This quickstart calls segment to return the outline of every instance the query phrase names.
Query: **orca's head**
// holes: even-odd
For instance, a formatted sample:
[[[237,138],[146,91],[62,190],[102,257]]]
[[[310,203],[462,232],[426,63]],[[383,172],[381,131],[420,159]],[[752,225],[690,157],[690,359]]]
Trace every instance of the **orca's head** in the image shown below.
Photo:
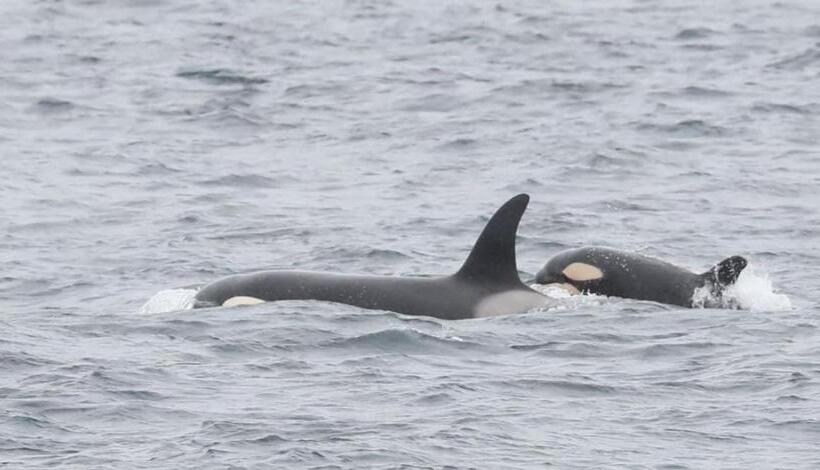
[[[733,256],[725,259],[699,276],[701,279],[701,289],[707,289],[704,291],[696,291],[693,300],[693,305],[705,307],[732,308],[740,308],[736,300],[723,295],[725,290],[736,283],[741,273],[748,265],[748,261],[743,256]]]
[[[581,292],[597,292],[596,288],[604,276],[603,270],[591,262],[588,251],[580,248],[559,253],[552,257],[536,275],[535,282],[539,284],[550,284],[569,285]]]

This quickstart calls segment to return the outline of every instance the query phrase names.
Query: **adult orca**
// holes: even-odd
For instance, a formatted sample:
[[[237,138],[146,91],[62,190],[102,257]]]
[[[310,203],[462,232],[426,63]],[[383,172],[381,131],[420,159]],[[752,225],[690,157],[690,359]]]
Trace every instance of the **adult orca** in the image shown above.
[[[461,268],[454,274],[441,277],[399,277],[355,275],[302,271],[264,271],[230,276],[206,285],[196,294],[195,307],[230,306],[281,300],[303,300],[310,299],[342,303],[369,309],[387,310],[410,315],[421,315],[447,319],[461,319],[519,313],[547,305],[548,298],[524,285],[519,277],[516,264],[515,246],[517,227],[529,200],[529,195],[521,194],[511,199],[498,209],[486,225]]]
[[[664,261],[638,254],[601,247],[582,247],[561,252],[553,256],[537,274],[535,282],[541,284],[566,283],[585,293],[653,301],[687,307],[729,307],[722,294],[725,288],[733,284],[747,264],[746,259],[740,256],[733,256],[722,261],[704,273],[698,274]]]

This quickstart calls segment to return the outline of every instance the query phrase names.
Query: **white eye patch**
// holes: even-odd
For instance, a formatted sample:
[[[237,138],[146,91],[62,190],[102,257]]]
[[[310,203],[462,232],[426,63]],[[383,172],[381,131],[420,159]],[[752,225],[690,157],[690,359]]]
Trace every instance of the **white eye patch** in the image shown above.
[[[588,281],[602,278],[603,274],[601,270],[595,266],[588,264],[579,262],[575,262],[567,266],[562,272],[566,277],[574,281]]]
[[[228,299],[223,302],[222,307],[233,307],[247,305],[254,305],[264,303],[265,301],[254,297],[244,296],[236,296]]]

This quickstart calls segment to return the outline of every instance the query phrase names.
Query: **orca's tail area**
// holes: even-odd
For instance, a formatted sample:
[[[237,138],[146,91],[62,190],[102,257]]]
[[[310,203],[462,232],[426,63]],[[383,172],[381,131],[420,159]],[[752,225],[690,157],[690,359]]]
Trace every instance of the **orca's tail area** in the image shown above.
[[[467,259],[455,276],[475,281],[486,281],[516,283],[521,283],[518,273],[515,254],[517,229],[521,218],[529,202],[529,196],[525,194],[519,194],[508,201],[498,209],[488,222],[475,243]]]
[[[748,263],[746,259],[740,256],[732,256],[720,262],[709,270],[701,275],[703,277],[711,281],[715,285],[724,287],[734,284],[743,270],[745,269]]]

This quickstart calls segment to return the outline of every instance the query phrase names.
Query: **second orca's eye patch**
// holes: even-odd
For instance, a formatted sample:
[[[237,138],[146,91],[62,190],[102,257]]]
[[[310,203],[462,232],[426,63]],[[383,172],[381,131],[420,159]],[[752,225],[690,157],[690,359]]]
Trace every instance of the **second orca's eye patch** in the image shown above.
[[[567,266],[562,272],[564,276],[573,281],[587,281],[599,279],[603,277],[603,272],[597,267],[586,263],[576,262]]]

